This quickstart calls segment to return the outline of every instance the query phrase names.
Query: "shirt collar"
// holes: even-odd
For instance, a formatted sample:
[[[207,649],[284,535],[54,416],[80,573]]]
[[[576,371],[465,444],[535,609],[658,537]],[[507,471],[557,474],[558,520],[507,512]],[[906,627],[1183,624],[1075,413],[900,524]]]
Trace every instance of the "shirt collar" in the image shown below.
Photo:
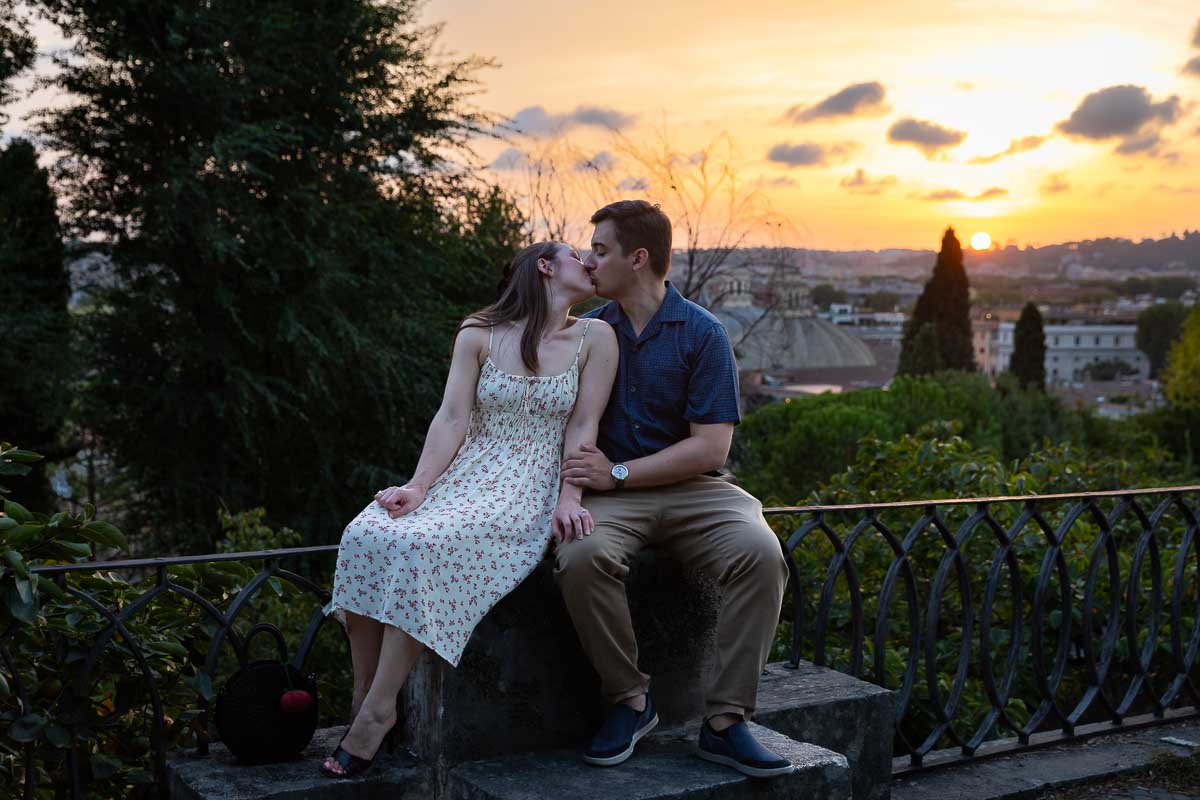
[[[648,328],[656,322],[681,322],[686,321],[687,313],[687,302],[669,281],[665,281],[666,293],[662,303],[647,325]],[[618,302],[611,301],[601,310],[600,317],[615,327],[626,317]]]

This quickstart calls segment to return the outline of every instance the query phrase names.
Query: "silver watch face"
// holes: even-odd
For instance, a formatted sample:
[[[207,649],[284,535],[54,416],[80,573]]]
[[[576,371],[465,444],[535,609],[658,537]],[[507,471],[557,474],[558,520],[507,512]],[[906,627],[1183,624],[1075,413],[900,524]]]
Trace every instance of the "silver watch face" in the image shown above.
[[[624,480],[628,477],[629,471],[625,465],[621,464],[617,464],[612,467],[611,472],[612,477],[619,481]]]

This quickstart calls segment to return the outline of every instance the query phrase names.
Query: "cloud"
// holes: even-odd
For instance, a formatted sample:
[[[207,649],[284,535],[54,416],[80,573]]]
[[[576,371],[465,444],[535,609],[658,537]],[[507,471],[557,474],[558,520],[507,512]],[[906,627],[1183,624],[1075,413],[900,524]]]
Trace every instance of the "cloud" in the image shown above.
[[[932,122],[908,118],[893,123],[887,134],[889,141],[898,144],[910,144],[921,150],[931,160],[939,151],[957,146],[965,140],[967,133],[947,128]]]
[[[1037,149],[1046,141],[1047,137],[1034,135],[1030,135],[1019,139],[1013,139],[1006,150],[985,156],[974,157],[967,163],[974,164],[986,164],[995,162],[1005,157]]]
[[[643,177],[634,177],[630,176],[625,178],[618,183],[616,188],[621,191],[638,192],[644,192],[649,190],[650,186],[648,181]]]
[[[600,171],[605,171],[610,169],[615,165],[615,160],[610,151],[604,150],[597,153],[590,158],[581,160],[577,162],[573,165],[573,169],[578,172],[583,172],[591,170]]]
[[[1049,195],[1060,194],[1069,190],[1070,185],[1066,178],[1066,173],[1062,172],[1058,172],[1048,175],[1039,186],[1039,192],[1044,195]]]
[[[540,136],[559,133],[578,126],[589,126],[617,130],[632,124],[636,119],[636,115],[625,114],[615,109],[591,106],[579,106],[573,111],[563,114],[550,114],[541,106],[529,106],[517,112],[506,127],[514,128],[520,133],[531,136]]]
[[[853,143],[826,144],[812,143],[793,144],[789,143],[779,143],[770,148],[767,157],[769,161],[793,167],[825,166],[835,162],[845,162],[859,147]]]
[[[1182,113],[1179,96],[1174,95],[1155,103],[1146,88],[1132,85],[1118,85],[1099,90],[1088,95],[1080,102],[1069,118],[1058,123],[1057,129],[1070,137],[1096,141],[1118,138],[1123,140],[1116,149],[1117,153],[1124,155],[1143,153],[1155,154],[1161,128],[1174,123]]]
[[[957,200],[982,201],[1008,195],[1009,191],[1002,187],[991,187],[976,195],[969,196],[958,190],[950,189],[935,190],[916,197],[922,200],[932,202],[939,202]]]
[[[896,176],[892,175],[872,180],[862,168],[858,168],[853,175],[842,179],[838,184],[852,193],[856,194],[877,195],[898,182]]]
[[[1115,152],[1122,155],[1131,155],[1146,152],[1152,152],[1157,148],[1161,140],[1158,131],[1149,131],[1141,135],[1128,137],[1116,148]]]
[[[1185,65],[1181,71],[1185,74],[1194,75],[1200,77],[1200,56],[1196,56],[1189,60]]]
[[[967,198],[961,191],[947,189],[933,191],[920,196],[920,199],[928,201],[943,201],[965,199]]]
[[[1156,185],[1155,189],[1161,191],[1174,194],[1190,195],[1200,193],[1200,187],[1188,186],[1172,186],[1160,183]]]
[[[798,123],[805,123],[823,119],[861,115],[876,115],[887,111],[884,101],[886,92],[884,86],[878,82],[868,82],[850,85],[810,107],[799,105],[789,108],[784,115],[785,119]]]
[[[516,148],[510,147],[504,151],[488,165],[488,168],[500,171],[518,171],[527,167],[530,163],[526,154]]]
[[[771,178],[760,177],[755,181],[755,185],[759,187],[770,187],[777,188],[795,186],[799,182],[790,176],[783,175]]]

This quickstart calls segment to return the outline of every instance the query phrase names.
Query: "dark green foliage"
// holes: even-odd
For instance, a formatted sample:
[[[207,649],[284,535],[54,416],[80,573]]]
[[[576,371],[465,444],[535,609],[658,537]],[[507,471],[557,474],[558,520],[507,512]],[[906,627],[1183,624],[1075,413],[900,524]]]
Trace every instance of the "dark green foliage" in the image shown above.
[[[1085,372],[1092,381],[1113,381],[1123,376],[1136,375],[1138,370],[1135,366],[1119,358],[1113,358],[1093,362],[1087,365]]]
[[[865,299],[865,305],[873,311],[886,312],[894,311],[901,301],[901,297],[898,293],[889,291],[879,291],[870,293]]]
[[[940,340],[936,323],[928,322],[920,326],[915,336],[904,344],[899,361],[898,374],[919,376],[932,374],[946,368],[940,349]]]
[[[78,759],[84,797],[108,800],[141,796],[154,778],[154,746],[160,743],[169,751],[195,748],[202,701],[211,701],[237,665],[227,636],[213,680],[202,670],[217,627],[202,609],[176,592],[163,593],[123,621],[124,632],[98,650],[94,666],[84,657],[110,624],[109,618],[50,579],[29,571],[33,566],[103,557],[127,546],[119,529],[95,518],[95,509],[87,505],[79,515],[34,513],[18,502],[6,499],[0,519],[0,626],[5,632],[5,657],[0,664],[0,786],[11,787],[26,774],[32,774],[35,798],[48,798],[70,781],[68,753]],[[233,628],[242,637],[255,622],[268,621],[280,628],[293,649],[301,640],[321,601],[288,578],[292,570],[314,575],[319,586],[328,583],[329,556],[310,561],[291,557],[277,576],[269,577],[241,609]],[[318,676],[322,724],[340,721],[348,702],[351,681],[349,656],[339,626],[331,621],[323,626],[304,665]],[[166,568],[171,584],[201,596],[227,613],[234,598],[265,565],[256,561],[182,565]],[[64,586],[88,593],[103,609],[128,608],[155,587],[154,574],[106,571],[69,573]],[[263,509],[236,514],[218,513],[223,538],[218,553],[297,546],[301,535],[287,529],[274,530],[263,524]],[[36,454],[0,445],[0,481],[37,459]],[[147,671],[153,675],[166,725],[156,732]],[[271,656],[265,641],[254,643],[249,659]],[[30,762],[24,748],[12,745],[35,743]],[[74,693],[79,680],[88,688],[85,697]],[[91,666],[90,680],[81,673]]]
[[[944,236],[932,276],[919,297],[905,328],[898,370],[900,374],[926,374],[934,362],[927,352],[930,343],[927,339],[921,342],[918,349],[918,337],[931,335],[922,332],[927,324],[935,325],[937,351],[940,358],[939,368],[968,371],[976,370],[969,312],[969,290],[961,246],[952,228],[948,228]]]
[[[1138,314],[1137,321],[1136,343],[1138,347],[1150,360],[1150,377],[1157,377],[1166,363],[1167,354],[1172,344],[1179,336],[1184,321],[1188,316],[1189,308],[1176,301],[1173,301],[1150,306]]]
[[[1023,308],[1014,330],[1014,349],[1009,368],[1021,386],[1031,387],[1042,391],[1045,387],[1045,360],[1046,348],[1042,317],[1036,305],[1029,301]]]
[[[1058,399],[1038,391],[1020,388],[1011,376],[1002,376],[994,389],[981,374],[949,371],[926,377],[898,376],[887,390],[865,390],[839,395],[828,394],[768,405],[748,415],[736,431],[733,454],[739,479],[748,491],[769,503],[793,504],[854,462],[863,436],[871,435],[887,442],[932,422],[954,421],[963,436],[973,447],[990,449],[1006,461],[1026,457],[1048,439],[1053,442],[1074,441],[1088,448],[1110,442],[1109,422],[1066,409]]]
[[[15,478],[11,485],[35,507],[51,508],[53,501],[46,475],[46,464],[59,461],[71,451],[62,442],[64,424],[73,395],[71,386],[76,366],[68,304],[70,290],[54,196],[46,170],[38,167],[36,149],[25,139],[14,139],[0,153],[0,437],[24,442],[47,457],[28,476]]]
[[[96,292],[87,330],[94,376],[83,418],[140,491],[130,501],[129,527],[155,537],[141,540],[152,550],[211,549],[213,506],[266,506],[312,541],[335,541],[345,523],[381,485],[404,480],[440,398],[453,330],[463,314],[494,299],[499,264],[512,255],[521,223],[508,200],[444,159],[464,152],[467,136],[491,123],[466,105],[480,61],[437,62],[435,29],[417,27],[415,1],[333,0],[317,7],[280,0],[247,4],[226,0],[194,5],[155,0],[45,0],[40,5],[80,49],[55,82],[82,102],[49,113],[42,130],[67,157],[61,164],[71,234],[102,243],[115,264],[116,285]]]
[[[13,98],[11,83],[13,77],[32,66],[36,58],[36,41],[29,32],[27,20],[19,16],[13,4],[6,2],[0,5],[0,109],[10,102]],[[7,116],[0,110],[0,125],[8,121]]]
[[[1152,277],[1133,277],[1127,278],[1115,288],[1121,295],[1132,296],[1143,294],[1151,294],[1156,297],[1169,299],[1175,301],[1184,293],[1196,288],[1196,280],[1188,276],[1175,275]],[[1195,238],[1194,232],[1188,238]]]
[[[822,310],[827,311],[832,303],[844,303],[847,299],[846,293],[829,284],[820,284],[812,288],[811,295],[811,302]]]

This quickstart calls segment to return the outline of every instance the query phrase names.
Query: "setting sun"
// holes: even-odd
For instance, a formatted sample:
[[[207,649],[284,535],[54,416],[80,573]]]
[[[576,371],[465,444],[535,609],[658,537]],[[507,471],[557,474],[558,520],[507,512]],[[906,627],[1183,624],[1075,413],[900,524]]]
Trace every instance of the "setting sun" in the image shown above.
[[[986,250],[991,246],[992,240],[988,233],[984,232],[976,232],[971,239],[971,245],[974,250],[979,251]]]

